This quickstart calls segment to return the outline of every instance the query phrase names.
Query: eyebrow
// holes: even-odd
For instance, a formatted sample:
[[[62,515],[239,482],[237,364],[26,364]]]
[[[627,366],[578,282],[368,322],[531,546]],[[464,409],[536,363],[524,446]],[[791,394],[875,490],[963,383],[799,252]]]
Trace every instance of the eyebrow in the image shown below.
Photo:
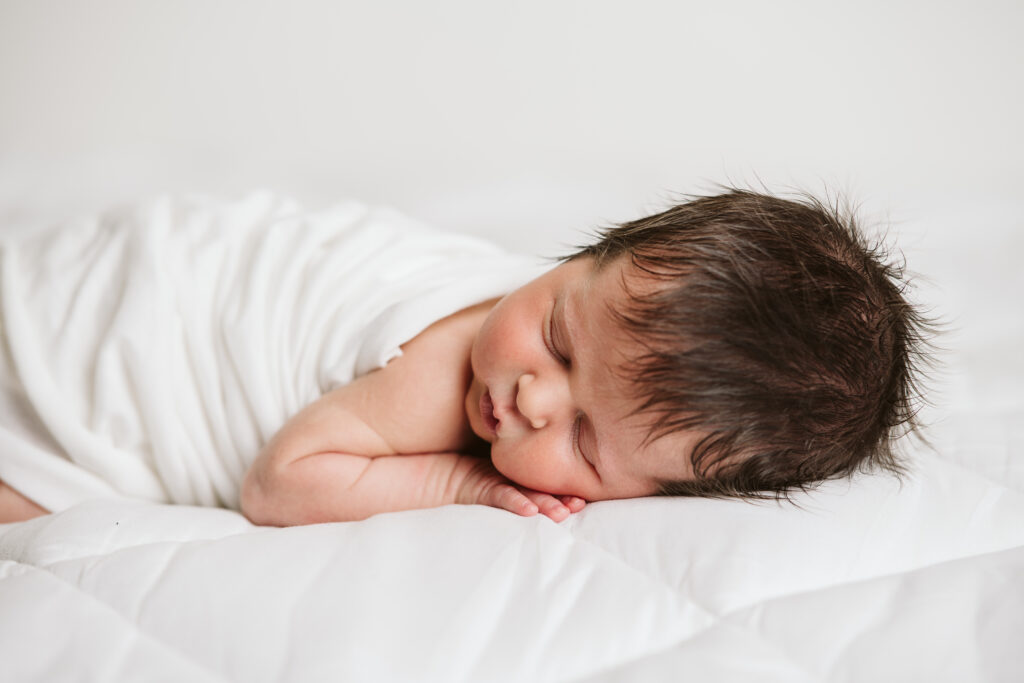
[[[556,300],[555,307],[555,320],[561,332],[562,341],[566,346],[565,350],[571,361],[574,356],[573,350],[575,346],[573,338],[565,311],[565,307],[566,294],[563,289]]]

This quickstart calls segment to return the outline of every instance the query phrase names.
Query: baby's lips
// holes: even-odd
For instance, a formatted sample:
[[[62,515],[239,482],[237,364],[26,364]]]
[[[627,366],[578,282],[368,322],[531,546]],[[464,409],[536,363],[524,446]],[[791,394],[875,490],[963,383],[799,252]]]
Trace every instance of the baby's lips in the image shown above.
[[[479,407],[482,418],[486,427],[492,434],[497,435],[498,428],[500,424],[500,420],[495,411],[495,407],[491,396],[489,390],[485,390],[481,397]]]

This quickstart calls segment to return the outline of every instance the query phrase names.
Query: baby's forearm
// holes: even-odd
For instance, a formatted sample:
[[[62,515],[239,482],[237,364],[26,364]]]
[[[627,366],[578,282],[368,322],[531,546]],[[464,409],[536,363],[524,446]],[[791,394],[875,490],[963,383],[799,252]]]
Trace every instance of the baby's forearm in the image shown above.
[[[368,457],[334,453],[322,453],[293,460],[284,466],[274,466],[269,454],[261,455],[246,476],[242,490],[242,511],[252,522],[263,525],[284,526],[324,522],[360,520],[381,512],[426,508],[459,502],[460,490],[479,459],[454,453],[443,453]]]

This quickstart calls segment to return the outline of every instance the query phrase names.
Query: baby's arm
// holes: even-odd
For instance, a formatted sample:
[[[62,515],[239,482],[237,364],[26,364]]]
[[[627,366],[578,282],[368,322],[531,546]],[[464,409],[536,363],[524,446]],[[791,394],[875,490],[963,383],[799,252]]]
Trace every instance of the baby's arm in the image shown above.
[[[539,508],[529,497],[496,474],[487,459],[451,452],[398,454],[363,421],[345,406],[352,393],[340,390],[322,398],[291,420],[265,448],[246,476],[242,491],[242,511],[258,524],[287,525],[363,519],[379,512],[432,507],[452,503],[480,503],[500,507],[524,515],[535,514]],[[537,500],[557,516],[559,510],[551,501]],[[337,437],[343,437],[348,453],[339,451]]]
[[[517,488],[494,471],[488,459],[451,452],[403,455],[360,456],[341,453],[322,453],[299,457],[286,465],[286,457],[274,458],[275,451],[268,451],[268,457],[254,464],[243,485],[242,510],[254,523],[279,526],[362,519],[381,512],[425,508],[454,503],[490,505],[528,516],[542,511],[557,521],[582,508],[582,501],[560,501],[549,495]]]
[[[457,453],[468,435],[462,402],[468,379],[468,353],[472,335],[466,336],[465,322],[454,316],[432,326],[403,347],[403,354],[384,367],[325,395],[295,416],[273,437],[247,473],[242,490],[242,511],[258,524],[285,525],[362,519],[380,512],[431,507],[453,503],[481,503],[525,515],[541,512],[558,521],[583,507],[583,500],[572,498],[558,499],[550,495],[517,487],[494,470],[488,458]]]

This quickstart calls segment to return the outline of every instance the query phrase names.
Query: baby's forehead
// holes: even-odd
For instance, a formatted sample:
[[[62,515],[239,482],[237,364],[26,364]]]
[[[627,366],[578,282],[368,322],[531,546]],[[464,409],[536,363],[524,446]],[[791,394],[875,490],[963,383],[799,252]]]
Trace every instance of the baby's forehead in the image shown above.
[[[634,265],[628,255],[621,255],[602,263],[595,263],[592,258],[585,271],[579,275],[576,285],[576,304],[588,318],[588,322],[600,328],[600,335],[587,341],[623,352],[629,349],[625,356],[631,358],[643,345],[629,321],[636,319],[640,303],[643,299],[664,289],[665,283]]]
[[[633,369],[634,363],[643,352],[643,343],[629,330],[627,321],[638,286],[649,289],[651,285],[641,283],[650,276],[645,276],[624,256],[598,266],[592,263],[581,273],[566,297],[564,316],[573,342],[580,352],[581,361],[588,365],[587,372],[593,376],[594,400],[619,406],[625,403],[634,404],[637,399],[637,383]]]
[[[668,285],[663,278],[659,278],[635,264],[630,254],[623,254],[601,261],[590,259],[584,271],[579,277],[585,296],[601,301],[610,312],[624,313],[634,308],[638,301],[665,290]]]

